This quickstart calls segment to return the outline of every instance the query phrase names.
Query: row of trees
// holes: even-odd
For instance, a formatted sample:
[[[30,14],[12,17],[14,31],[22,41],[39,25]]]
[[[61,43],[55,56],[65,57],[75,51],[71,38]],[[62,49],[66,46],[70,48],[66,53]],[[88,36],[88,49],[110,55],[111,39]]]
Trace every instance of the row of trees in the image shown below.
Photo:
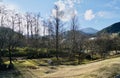
[[[87,36],[83,34],[78,30],[79,28],[79,23],[77,15],[74,15],[69,22],[69,24],[71,25],[67,26],[71,28],[66,30],[63,28],[68,25],[59,18],[63,13],[61,12],[59,12],[59,8],[56,6],[53,8],[56,10],[55,13],[56,16],[51,16],[49,19],[45,20],[41,17],[39,13],[37,14],[30,13],[22,14],[17,13],[9,10],[4,6],[5,7],[0,7],[0,49],[0,66],[2,63],[2,54],[1,54],[3,50],[7,50],[9,54],[10,65],[11,63],[12,65],[12,54],[13,54],[16,47],[22,48],[27,47],[31,48],[35,48],[35,51],[38,51],[38,49],[46,49],[48,53],[49,52],[52,50],[52,52],[55,51],[55,55],[52,57],[56,57],[56,58],[58,61],[60,57],[66,57],[72,60],[77,58],[79,63],[81,62],[83,58],[87,58],[90,59],[94,58],[94,56],[100,55],[102,58],[109,54],[109,52],[115,50],[116,52],[120,49],[119,42],[119,37],[113,38],[109,37],[109,35],[105,35],[105,34],[95,38],[96,39],[89,39],[89,36]],[[62,55],[60,54],[63,53]]]

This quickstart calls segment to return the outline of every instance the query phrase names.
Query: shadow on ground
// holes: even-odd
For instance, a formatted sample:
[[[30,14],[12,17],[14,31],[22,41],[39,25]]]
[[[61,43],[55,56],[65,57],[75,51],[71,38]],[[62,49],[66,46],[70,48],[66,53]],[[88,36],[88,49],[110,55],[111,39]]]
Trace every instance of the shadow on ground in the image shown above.
[[[25,78],[20,70],[19,70],[13,65],[14,68],[10,69],[8,68],[3,69],[5,70],[0,70],[0,78]]]

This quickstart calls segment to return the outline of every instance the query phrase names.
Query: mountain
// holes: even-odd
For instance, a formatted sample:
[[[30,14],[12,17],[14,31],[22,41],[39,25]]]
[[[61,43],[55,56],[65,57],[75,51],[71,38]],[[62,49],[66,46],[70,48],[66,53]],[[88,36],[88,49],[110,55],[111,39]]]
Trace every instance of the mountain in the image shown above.
[[[93,28],[85,28],[80,30],[80,31],[84,32],[82,33],[90,34],[94,34],[98,32],[99,31]]]
[[[72,36],[73,31],[71,30],[69,30],[62,33],[62,34],[64,38],[68,38]],[[84,37],[88,37],[88,35],[83,32],[82,32],[78,30],[74,32],[76,33],[74,34]]]
[[[114,33],[120,33],[120,22],[116,22],[118,23],[115,23],[105,28],[98,32],[98,34],[103,33],[111,33],[109,34]]]
[[[0,27],[0,38],[4,37],[5,36],[15,36],[13,35],[17,36],[16,35],[20,37],[23,37],[23,35],[17,32],[16,32],[9,28],[4,27]]]

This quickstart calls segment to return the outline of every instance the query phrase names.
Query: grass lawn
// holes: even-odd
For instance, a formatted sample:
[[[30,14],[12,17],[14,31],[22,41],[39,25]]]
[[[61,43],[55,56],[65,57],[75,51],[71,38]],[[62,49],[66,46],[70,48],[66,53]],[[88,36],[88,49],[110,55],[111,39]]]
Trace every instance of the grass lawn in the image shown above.
[[[48,59],[44,59],[40,60],[42,59],[24,60],[14,61],[15,70],[11,70],[2,72],[0,72],[0,78],[114,78],[115,76],[120,74],[120,57],[116,57],[118,58],[114,58],[105,60],[92,63],[88,64],[78,65],[64,65],[54,66],[50,66],[47,62]],[[10,62],[4,62],[7,64]]]

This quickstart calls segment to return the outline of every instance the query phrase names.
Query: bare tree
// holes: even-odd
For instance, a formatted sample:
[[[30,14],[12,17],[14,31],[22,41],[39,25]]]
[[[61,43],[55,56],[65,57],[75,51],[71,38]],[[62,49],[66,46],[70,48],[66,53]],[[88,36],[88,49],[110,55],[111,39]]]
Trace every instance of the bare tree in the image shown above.
[[[55,42],[56,56],[57,60],[59,60],[59,54],[60,48],[59,50],[60,46],[60,32],[63,26],[62,22],[60,18],[61,14],[59,11],[59,9],[57,5],[55,5],[54,8],[56,10],[54,18],[53,17],[53,21],[55,28]]]
[[[11,15],[11,19],[12,27],[13,31],[15,31],[15,22],[16,18],[14,14],[12,17]]]
[[[21,28],[22,24],[22,16],[20,14],[16,14],[17,23],[16,23],[18,27],[19,28],[17,28],[19,33],[22,33],[22,26]]]
[[[0,18],[1,22],[0,20],[1,24],[0,26],[3,27],[4,26],[4,22],[6,14],[6,9],[5,11],[6,7],[7,6],[2,5],[1,7],[0,5],[0,16],[1,20]]]
[[[78,25],[78,20],[77,16],[74,16],[71,20],[71,40],[70,38],[71,42],[70,40],[71,45],[70,43],[71,46],[70,49],[71,47],[70,56],[71,59],[72,55],[74,55],[74,54],[78,49],[78,44],[77,40],[79,36],[78,35],[79,31],[78,33],[78,27],[79,23]]]
[[[26,22],[27,34],[27,40],[29,38],[29,34],[30,26],[30,14],[28,13],[26,13]]]
[[[40,32],[39,25],[40,17],[40,13],[36,14],[38,15],[35,15],[34,19],[35,21],[35,25],[34,29],[35,35],[35,39],[36,45],[35,43],[36,50],[39,46],[39,30]]]

